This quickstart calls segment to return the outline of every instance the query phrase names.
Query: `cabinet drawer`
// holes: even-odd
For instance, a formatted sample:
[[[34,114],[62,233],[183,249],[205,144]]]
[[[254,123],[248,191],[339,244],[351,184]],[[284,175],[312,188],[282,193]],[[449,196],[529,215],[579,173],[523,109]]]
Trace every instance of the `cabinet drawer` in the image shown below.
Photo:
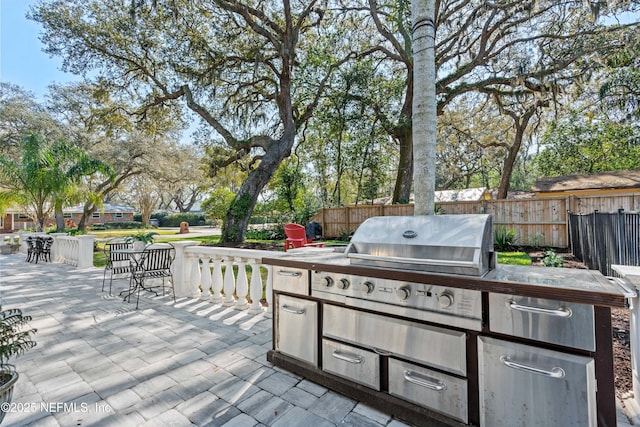
[[[308,270],[291,268],[287,267],[273,266],[273,289],[277,291],[282,291],[307,296],[309,295],[310,274]]]
[[[276,294],[276,307],[275,320],[277,324],[277,330],[275,340],[275,349],[283,353],[310,363],[315,366],[318,366],[318,310],[316,302],[284,295],[280,295]]]
[[[509,427],[526,424],[532,426],[561,427],[593,427],[597,426],[595,364],[594,359],[486,337],[478,337],[479,362],[480,426]]]
[[[323,339],[323,370],[375,389],[380,391],[380,356],[375,353],[325,339]]]
[[[468,400],[467,380],[462,379],[393,359],[389,359],[389,393],[435,411],[439,412],[466,423],[468,419]]]
[[[466,333],[402,320],[331,305],[325,304],[323,314],[323,335],[329,337],[353,343],[361,346],[370,348],[379,353],[395,355],[465,376],[466,372]]]
[[[499,294],[489,294],[489,326],[491,331],[529,339],[592,351],[595,351],[595,326],[593,306],[545,299],[522,297]]]

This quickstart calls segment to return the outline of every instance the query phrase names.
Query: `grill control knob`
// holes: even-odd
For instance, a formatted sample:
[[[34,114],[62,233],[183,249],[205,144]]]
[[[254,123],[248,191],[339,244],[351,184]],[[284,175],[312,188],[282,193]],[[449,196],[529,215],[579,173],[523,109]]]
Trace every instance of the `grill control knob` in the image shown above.
[[[369,293],[373,292],[374,288],[374,283],[373,283],[370,281],[364,281],[360,286],[360,290],[363,292],[368,294]]]
[[[448,292],[444,292],[438,296],[438,303],[441,308],[448,308],[452,306],[454,301],[454,296]]]
[[[396,291],[397,296],[402,300],[404,300],[408,299],[411,295],[411,291],[409,288],[405,287],[400,287],[402,288],[398,288]]]
[[[346,289],[349,287],[350,283],[348,279],[343,278],[337,283],[337,287],[340,289]]]
[[[333,280],[330,276],[325,276],[323,279],[323,285],[327,287],[329,287],[333,286],[334,281]]]

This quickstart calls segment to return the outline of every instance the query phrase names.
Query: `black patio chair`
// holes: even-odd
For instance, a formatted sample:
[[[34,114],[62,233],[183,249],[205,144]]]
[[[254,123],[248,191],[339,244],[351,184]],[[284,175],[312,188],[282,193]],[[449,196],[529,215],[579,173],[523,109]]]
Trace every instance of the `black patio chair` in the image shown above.
[[[31,262],[36,256],[37,252],[36,243],[36,238],[31,236],[30,236],[25,239],[27,246],[27,257],[25,261],[27,262]]]
[[[39,238],[40,242],[38,253],[38,257],[40,257],[45,261],[51,262],[51,249],[55,240],[51,236]],[[37,259],[36,262],[37,264]]]
[[[129,297],[133,292],[137,292],[136,310],[138,307],[140,290],[143,289],[158,294],[152,287],[148,286],[144,283],[146,279],[157,279],[162,278],[162,295],[165,296],[166,284],[166,278],[171,282],[171,291],[173,295],[174,302],[176,301],[173,286],[173,278],[171,270],[172,263],[175,258],[175,249],[169,244],[163,245],[162,247],[156,246],[147,247],[142,254],[139,260],[131,262],[132,266],[132,278],[130,285]]]
[[[110,271],[109,292],[111,296],[113,275],[129,274],[131,272],[130,257],[128,253],[118,253],[117,250],[125,250],[132,249],[133,244],[120,239],[114,239],[105,244],[104,250],[106,261],[105,269],[103,275],[102,291],[104,291],[107,271]]]

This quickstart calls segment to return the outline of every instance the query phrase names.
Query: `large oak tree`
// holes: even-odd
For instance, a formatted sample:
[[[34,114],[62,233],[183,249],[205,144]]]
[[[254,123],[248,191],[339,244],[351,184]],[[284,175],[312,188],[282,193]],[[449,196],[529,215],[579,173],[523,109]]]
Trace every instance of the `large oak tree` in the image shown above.
[[[225,159],[217,158],[214,170],[247,156],[253,156],[252,169],[239,191],[227,214],[223,228],[222,242],[243,241],[247,225],[258,196],[282,160],[290,155],[298,131],[311,117],[323,92],[326,80],[341,63],[352,57],[344,32],[354,25],[348,22],[342,23],[331,17],[327,1],[205,1],[173,0],[146,2],[133,2],[122,0],[60,0],[40,3],[32,10],[32,17],[44,26],[43,41],[49,54],[63,56],[65,69],[78,73],[99,73],[101,77],[137,98],[141,117],[151,109],[181,102],[217,133],[216,143],[224,148]]]

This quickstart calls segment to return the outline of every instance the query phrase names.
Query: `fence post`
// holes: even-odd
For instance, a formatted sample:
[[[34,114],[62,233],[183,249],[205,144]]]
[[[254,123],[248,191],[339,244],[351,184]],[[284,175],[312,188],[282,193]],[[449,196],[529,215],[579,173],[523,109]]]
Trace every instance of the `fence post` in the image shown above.
[[[597,238],[597,234],[596,234],[598,229],[597,224],[597,217],[598,211],[596,208],[593,212],[593,223],[592,232],[593,248],[593,252],[595,260],[596,269],[601,270],[601,258],[598,249]]]
[[[615,263],[618,264],[626,264],[626,260],[624,259],[624,255],[626,252],[625,223],[623,219],[624,213],[624,209],[619,207],[618,211],[618,235],[617,244],[618,254],[618,258]]]

